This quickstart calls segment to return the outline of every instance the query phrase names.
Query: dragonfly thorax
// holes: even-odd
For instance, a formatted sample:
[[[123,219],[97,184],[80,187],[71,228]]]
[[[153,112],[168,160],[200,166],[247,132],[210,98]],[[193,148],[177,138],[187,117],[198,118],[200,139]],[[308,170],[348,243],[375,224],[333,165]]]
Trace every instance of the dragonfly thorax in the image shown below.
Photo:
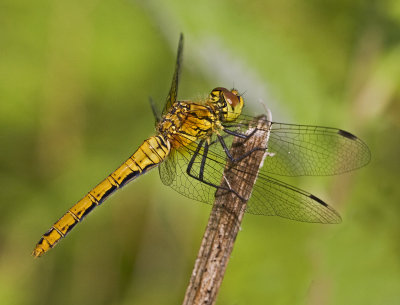
[[[221,87],[217,87],[210,92],[208,104],[213,108],[219,119],[219,120],[228,122],[236,120],[241,113],[244,103],[242,96],[241,97],[236,89],[229,90],[225,88]]]
[[[195,103],[191,102],[179,101],[174,103],[167,113],[162,118],[157,127],[158,132],[166,139],[168,139],[172,147],[177,148],[188,145],[193,142],[199,139],[203,139],[209,137],[217,130],[221,128],[219,119],[211,105]]]

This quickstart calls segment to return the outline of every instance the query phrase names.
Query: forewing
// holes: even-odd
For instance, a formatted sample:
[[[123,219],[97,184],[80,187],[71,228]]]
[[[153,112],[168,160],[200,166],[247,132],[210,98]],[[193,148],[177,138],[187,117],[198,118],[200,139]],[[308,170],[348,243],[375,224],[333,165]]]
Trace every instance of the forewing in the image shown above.
[[[343,130],[335,128],[306,125],[287,124],[272,122],[268,145],[268,151],[271,157],[264,165],[261,171],[266,174],[272,174],[288,176],[336,175],[357,169],[367,164],[370,159],[370,151],[364,142],[352,134]],[[235,130],[246,130],[248,125],[252,118],[243,115],[237,123],[227,124],[228,128]]]
[[[165,103],[162,114],[166,114],[172,105],[176,102],[177,98],[179,79],[181,68],[182,57],[183,51],[183,35],[181,32],[178,46],[176,63],[173,77],[170,90]]]

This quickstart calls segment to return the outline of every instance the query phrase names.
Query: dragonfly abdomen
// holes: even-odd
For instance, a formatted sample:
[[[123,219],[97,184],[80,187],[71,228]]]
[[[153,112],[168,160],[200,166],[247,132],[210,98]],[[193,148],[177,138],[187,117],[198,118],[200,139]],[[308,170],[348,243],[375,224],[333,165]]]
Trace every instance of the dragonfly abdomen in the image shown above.
[[[66,212],[42,237],[37,244],[33,252],[34,257],[39,257],[52,248],[59,240],[67,235],[75,225],[79,222],[97,206],[99,205],[115,191],[123,186],[128,182],[132,180],[156,166],[166,158],[170,151],[170,145],[169,141],[164,139],[160,134],[146,139],[133,155],[128,159],[117,169],[95,187],[84,197]]]

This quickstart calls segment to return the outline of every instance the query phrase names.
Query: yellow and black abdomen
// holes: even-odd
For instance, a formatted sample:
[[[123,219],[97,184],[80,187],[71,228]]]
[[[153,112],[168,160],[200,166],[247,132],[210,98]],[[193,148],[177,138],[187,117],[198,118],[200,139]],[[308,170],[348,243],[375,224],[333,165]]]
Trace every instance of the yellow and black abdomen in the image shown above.
[[[71,208],[51,227],[49,231],[44,234],[37,244],[33,252],[34,257],[38,257],[42,255],[54,246],[59,240],[67,235],[75,225],[79,222],[89,213],[115,191],[123,186],[128,182],[132,180],[156,166],[161,162],[166,159],[170,151],[170,144],[168,140],[165,140],[163,136],[157,135],[145,140],[135,153],[117,169],[95,187],[84,197]]]

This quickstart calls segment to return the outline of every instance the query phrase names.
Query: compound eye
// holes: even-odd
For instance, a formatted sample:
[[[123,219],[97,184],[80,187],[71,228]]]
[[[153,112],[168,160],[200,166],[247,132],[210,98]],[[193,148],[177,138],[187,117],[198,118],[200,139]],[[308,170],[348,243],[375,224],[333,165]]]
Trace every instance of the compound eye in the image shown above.
[[[216,95],[220,96],[222,92],[222,94],[227,103],[233,107],[234,107],[239,104],[239,99],[236,93],[237,93],[236,89],[231,91],[225,88],[221,87],[217,87],[211,92],[214,93]],[[218,94],[215,93],[219,92],[218,93]]]
[[[224,94],[225,99],[232,107],[236,107],[239,103],[239,99],[237,95],[236,95],[230,91],[226,89],[225,88],[226,92],[225,91]]]

